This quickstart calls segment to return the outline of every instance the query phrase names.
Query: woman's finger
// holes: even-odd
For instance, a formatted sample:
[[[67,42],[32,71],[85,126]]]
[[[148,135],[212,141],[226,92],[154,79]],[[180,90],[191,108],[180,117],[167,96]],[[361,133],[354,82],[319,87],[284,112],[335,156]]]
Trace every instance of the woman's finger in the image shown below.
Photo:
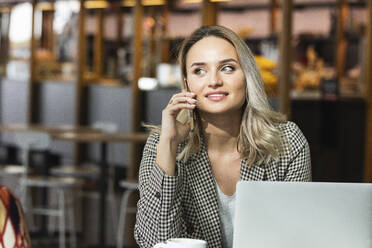
[[[182,96],[180,97],[176,97],[171,99],[169,103],[170,105],[174,105],[179,103],[183,103],[196,104],[196,99],[189,97]]]
[[[173,115],[176,114],[183,109],[187,109],[191,110],[195,109],[196,105],[195,104],[183,103],[179,103],[175,105],[172,105],[168,106],[165,110],[169,112],[169,113]]]
[[[185,92],[178,93],[173,95],[170,100],[169,103],[170,104],[171,104],[177,99],[182,98],[180,99],[190,98],[194,98],[195,96],[195,94],[191,92],[183,91]]]

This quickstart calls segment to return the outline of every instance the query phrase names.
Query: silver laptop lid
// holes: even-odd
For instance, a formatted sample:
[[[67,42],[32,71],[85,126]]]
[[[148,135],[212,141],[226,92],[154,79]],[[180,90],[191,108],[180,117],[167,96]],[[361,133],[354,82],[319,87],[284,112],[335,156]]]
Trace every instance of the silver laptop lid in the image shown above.
[[[234,224],[234,248],[372,248],[372,184],[350,183],[314,183],[292,182],[246,182],[240,181],[237,186],[236,210]]]

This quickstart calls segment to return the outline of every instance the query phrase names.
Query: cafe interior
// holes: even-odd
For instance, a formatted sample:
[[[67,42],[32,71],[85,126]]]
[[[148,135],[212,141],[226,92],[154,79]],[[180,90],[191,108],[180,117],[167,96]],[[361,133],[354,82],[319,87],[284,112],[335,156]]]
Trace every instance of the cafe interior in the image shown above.
[[[255,56],[271,106],[299,126],[310,144],[313,182],[347,182],[372,183],[372,1],[364,0],[0,0],[0,184],[7,187],[16,195],[23,207],[32,247],[136,247],[133,232],[138,194],[138,173],[142,152],[148,133],[143,124],[160,125],[161,112],[173,94],[181,90],[180,70],[177,64],[177,53],[182,40],[201,25],[223,25],[237,32],[246,42]]]

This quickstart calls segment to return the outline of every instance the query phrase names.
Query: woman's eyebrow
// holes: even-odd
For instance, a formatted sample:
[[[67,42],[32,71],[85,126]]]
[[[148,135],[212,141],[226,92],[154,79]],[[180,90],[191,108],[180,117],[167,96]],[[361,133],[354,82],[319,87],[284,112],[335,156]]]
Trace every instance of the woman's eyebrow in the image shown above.
[[[191,67],[196,66],[201,66],[206,64],[203,62],[195,62],[191,64]]]
[[[237,63],[239,62],[232,58],[228,58],[230,59],[225,59],[218,62],[221,64],[228,63],[229,62],[233,62]]]
[[[220,64],[222,64],[230,62],[238,63],[237,60],[236,60],[232,58],[227,58],[229,59],[224,59],[218,62]],[[203,62],[195,62],[191,64],[191,67],[196,66],[201,66],[207,64]]]

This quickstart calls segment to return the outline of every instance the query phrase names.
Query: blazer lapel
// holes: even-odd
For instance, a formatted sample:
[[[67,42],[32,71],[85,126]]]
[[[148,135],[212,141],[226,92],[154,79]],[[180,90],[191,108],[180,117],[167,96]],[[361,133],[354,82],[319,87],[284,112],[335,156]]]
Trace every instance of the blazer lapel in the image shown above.
[[[243,159],[242,162],[240,173],[240,180],[249,181],[263,181],[267,180],[270,181],[274,181],[278,180],[278,170],[276,165],[275,167],[275,161],[271,161],[266,164],[256,165],[247,165],[246,163],[246,159]]]
[[[219,208],[215,184],[208,157],[204,144],[203,143],[200,152],[191,158],[191,162],[187,167],[189,172],[188,177],[193,179],[188,181],[192,194],[195,200],[195,204],[197,211],[200,225],[203,235],[207,242],[209,247],[219,247],[221,243]]]
[[[243,159],[240,171],[240,180],[247,181],[260,181],[264,180],[265,172],[265,168],[262,167],[258,165],[247,165],[246,163],[246,159]]]

